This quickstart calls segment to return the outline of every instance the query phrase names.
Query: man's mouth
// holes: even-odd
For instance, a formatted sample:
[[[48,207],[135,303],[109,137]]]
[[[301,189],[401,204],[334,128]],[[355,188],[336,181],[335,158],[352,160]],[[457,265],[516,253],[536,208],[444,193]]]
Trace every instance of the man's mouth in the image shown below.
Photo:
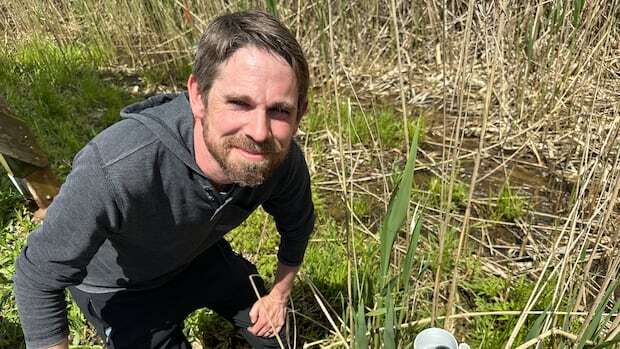
[[[230,150],[238,152],[240,157],[248,161],[259,162],[270,160],[273,155],[277,154],[277,148],[275,144],[272,140],[259,144],[250,139],[239,137],[232,137],[226,141],[224,146]]]
[[[234,148],[236,149],[240,152],[242,156],[248,159],[256,161],[258,160],[262,160],[266,159],[269,153],[258,150],[249,149],[238,147]]]

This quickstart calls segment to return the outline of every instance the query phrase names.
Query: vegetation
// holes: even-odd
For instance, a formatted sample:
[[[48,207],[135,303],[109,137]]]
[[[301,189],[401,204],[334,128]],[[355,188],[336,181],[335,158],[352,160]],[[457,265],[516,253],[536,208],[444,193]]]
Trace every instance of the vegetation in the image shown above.
[[[496,213],[499,219],[513,221],[521,217],[523,214],[525,204],[523,200],[516,195],[510,187],[509,183],[505,183],[502,187],[500,191],[499,195],[497,199],[497,209]]]
[[[318,222],[292,300],[297,347],[408,348],[419,331],[428,326],[444,327],[475,348],[610,347],[619,342],[620,320],[616,298],[620,261],[615,227],[620,221],[618,198],[620,187],[619,105],[620,77],[620,0],[574,0],[477,3],[473,1],[279,1],[116,1],[112,4],[95,1],[9,0],[0,5],[0,27],[6,39],[0,50],[0,92],[16,114],[31,126],[61,177],[68,173],[73,155],[94,135],[118,119],[121,106],[159,92],[183,89],[194,45],[206,23],[220,12],[260,7],[276,14],[291,28],[308,52],[313,80],[310,114],[303,120],[298,140],[304,149],[312,176]],[[0,180],[0,348],[24,347],[12,293],[13,262],[36,225],[28,208],[5,177]],[[254,261],[263,275],[271,279],[278,235],[267,214],[260,210],[228,236],[235,248]],[[185,322],[189,337],[206,348],[240,347],[243,342],[210,311],[199,310]],[[100,344],[74,306],[69,313],[73,348],[96,348]]]

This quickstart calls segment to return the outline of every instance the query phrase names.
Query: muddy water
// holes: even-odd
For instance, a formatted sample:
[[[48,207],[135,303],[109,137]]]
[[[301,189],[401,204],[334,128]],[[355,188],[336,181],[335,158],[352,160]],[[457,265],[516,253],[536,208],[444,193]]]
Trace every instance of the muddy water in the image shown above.
[[[557,176],[526,147],[518,155],[513,153],[518,149],[502,149],[500,145],[483,153],[474,192],[472,217],[483,219],[497,220],[501,219],[494,213],[500,192],[505,185],[509,184],[512,195],[524,204],[524,212],[520,219],[529,226],[560,226],[563,222],[559,217],[566,216],[573,184]],[[438,118],[432,118],[425,139],[419,148],[428,156],[417,156],[424,163],[441,162],[445,143],[447,157],[452,158],[449,139],[444,143],[442,120]],[[471,136],[464,138],[459,147],[459,160],[457,166],[457,179],[465,185],[468,192],[474,168],[474,154],[478,152],[479,137]],[[488,223],[485,227],[488,241],[502,245],[522,244],[523,240],[523,232],[511,222],[506,225]],[[440,173],[441,165],[431,166],[427,165],[426,175],[416,175],[417,182],[422,188],[435,175],[430,172]],[[483,143],[485,148],[498,143],[491,138]],[[448,178],[452,168],[452,161],[445,166]],[[471,230],[472,234],[476,234],[475,228]]]
[[[470,233],[477,239],[483,238],[478,222],[484,223],[484,238],[491,243],[500,246],[518,246],[524,242],[524,231],[512,221],[502,224],[492,222],[503,218],[497,216],[496,207],[499,194],[506,183],[510,185],[512,195],[517,197],[523,204],[524,213],[520,218],[526,226],[553,227],[561,226],[563,222],[556,216],[565,216],[568,209],[572,184],[556,176],[526,148],[512,158],[515,150],[511,149],[502,150],[499,146],[485,152],[478,173],[475,189]],[[437,179],[442,170],[443,132],[442,120],[435,118],[427,121],[427,127],[424,138],[419,147],[417,168],[414,179],[419,198],[425,197],[431,181]],[[385,212],[386,202],[376,199],[385,196],[383,179],[376,178],[371,180],[355,183],[355,199],[364,201],[364,208],[357,212],[362,223],[372,232],[376,232]],[[463,196],[467,197],[474,166],[474,156],[467,155],[477,151],[479,141],[478,137],[465,137],[460,147],[456,171],[458,180],[465,185]],[[349,213],[339,194],[340,184],[334,184],[335,178],[328,176],[325,187],[330,187],[322,195],[329,215],[341,224],[345,223]],[[381,172],[377,155],[367,152],[365,160],[356,166],[355,178],[368,177]],[[404,168],[405,156],[403,150],[391,149],[383,154],[385,172],[391,173],[390,169]],[[427,212],[437,215],[438,204],[435,200]],[[466,202],[454,210],[455,215],[463,215]],[[452,168],[452,162],[446,162],[445,169],[448,179]],[[451,158],[449,141],[446,141],[446,157]],[[456,228],[461,226],[458,218],[452,221]],[[494,145],[493,140],[487,140],[484,146]],[[551,236],[541,236],[536,240],[553,238]],[[393,178],[387,179],[393,189]],[[505,160],[505,165],[498,168]],[[324,168],[323,173],[330,172]]]

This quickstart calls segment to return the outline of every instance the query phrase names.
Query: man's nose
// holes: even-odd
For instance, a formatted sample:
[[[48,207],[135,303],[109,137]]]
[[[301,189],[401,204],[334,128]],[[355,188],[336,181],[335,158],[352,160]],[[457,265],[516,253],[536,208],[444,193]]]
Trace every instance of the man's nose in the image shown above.
[[[257,110],[251,116],[247,126],[246,132],[247,136],[254,140],[256,143],[261,143],[265,141],[270,137],[271,133],[269,118],[266,111],[262,110]]]

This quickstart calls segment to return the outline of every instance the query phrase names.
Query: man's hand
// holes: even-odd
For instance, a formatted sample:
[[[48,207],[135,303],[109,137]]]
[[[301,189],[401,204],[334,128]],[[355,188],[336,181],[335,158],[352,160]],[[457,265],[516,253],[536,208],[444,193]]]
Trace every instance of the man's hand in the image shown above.
[[[286,312],[287,298],[282,299],[281,298],[270,293],[260,299],[254,304],[249,313],[252,326],[248,328],[249,332],[257,336],[264,337],[272,337],[279,333],[284,325],[286,318]]]
[[[286,307],[290,293],[292,289],[296,273],[298,272],[299,268],[298,266],[293,267],[278,263],[275,280],[274,284],[270,293],[258,300],[252,307],[249,314],[252,325],[248,329],[249,332],[257,336],[264,337],[272,337],[279,333],[284,325],[286,318]]]

